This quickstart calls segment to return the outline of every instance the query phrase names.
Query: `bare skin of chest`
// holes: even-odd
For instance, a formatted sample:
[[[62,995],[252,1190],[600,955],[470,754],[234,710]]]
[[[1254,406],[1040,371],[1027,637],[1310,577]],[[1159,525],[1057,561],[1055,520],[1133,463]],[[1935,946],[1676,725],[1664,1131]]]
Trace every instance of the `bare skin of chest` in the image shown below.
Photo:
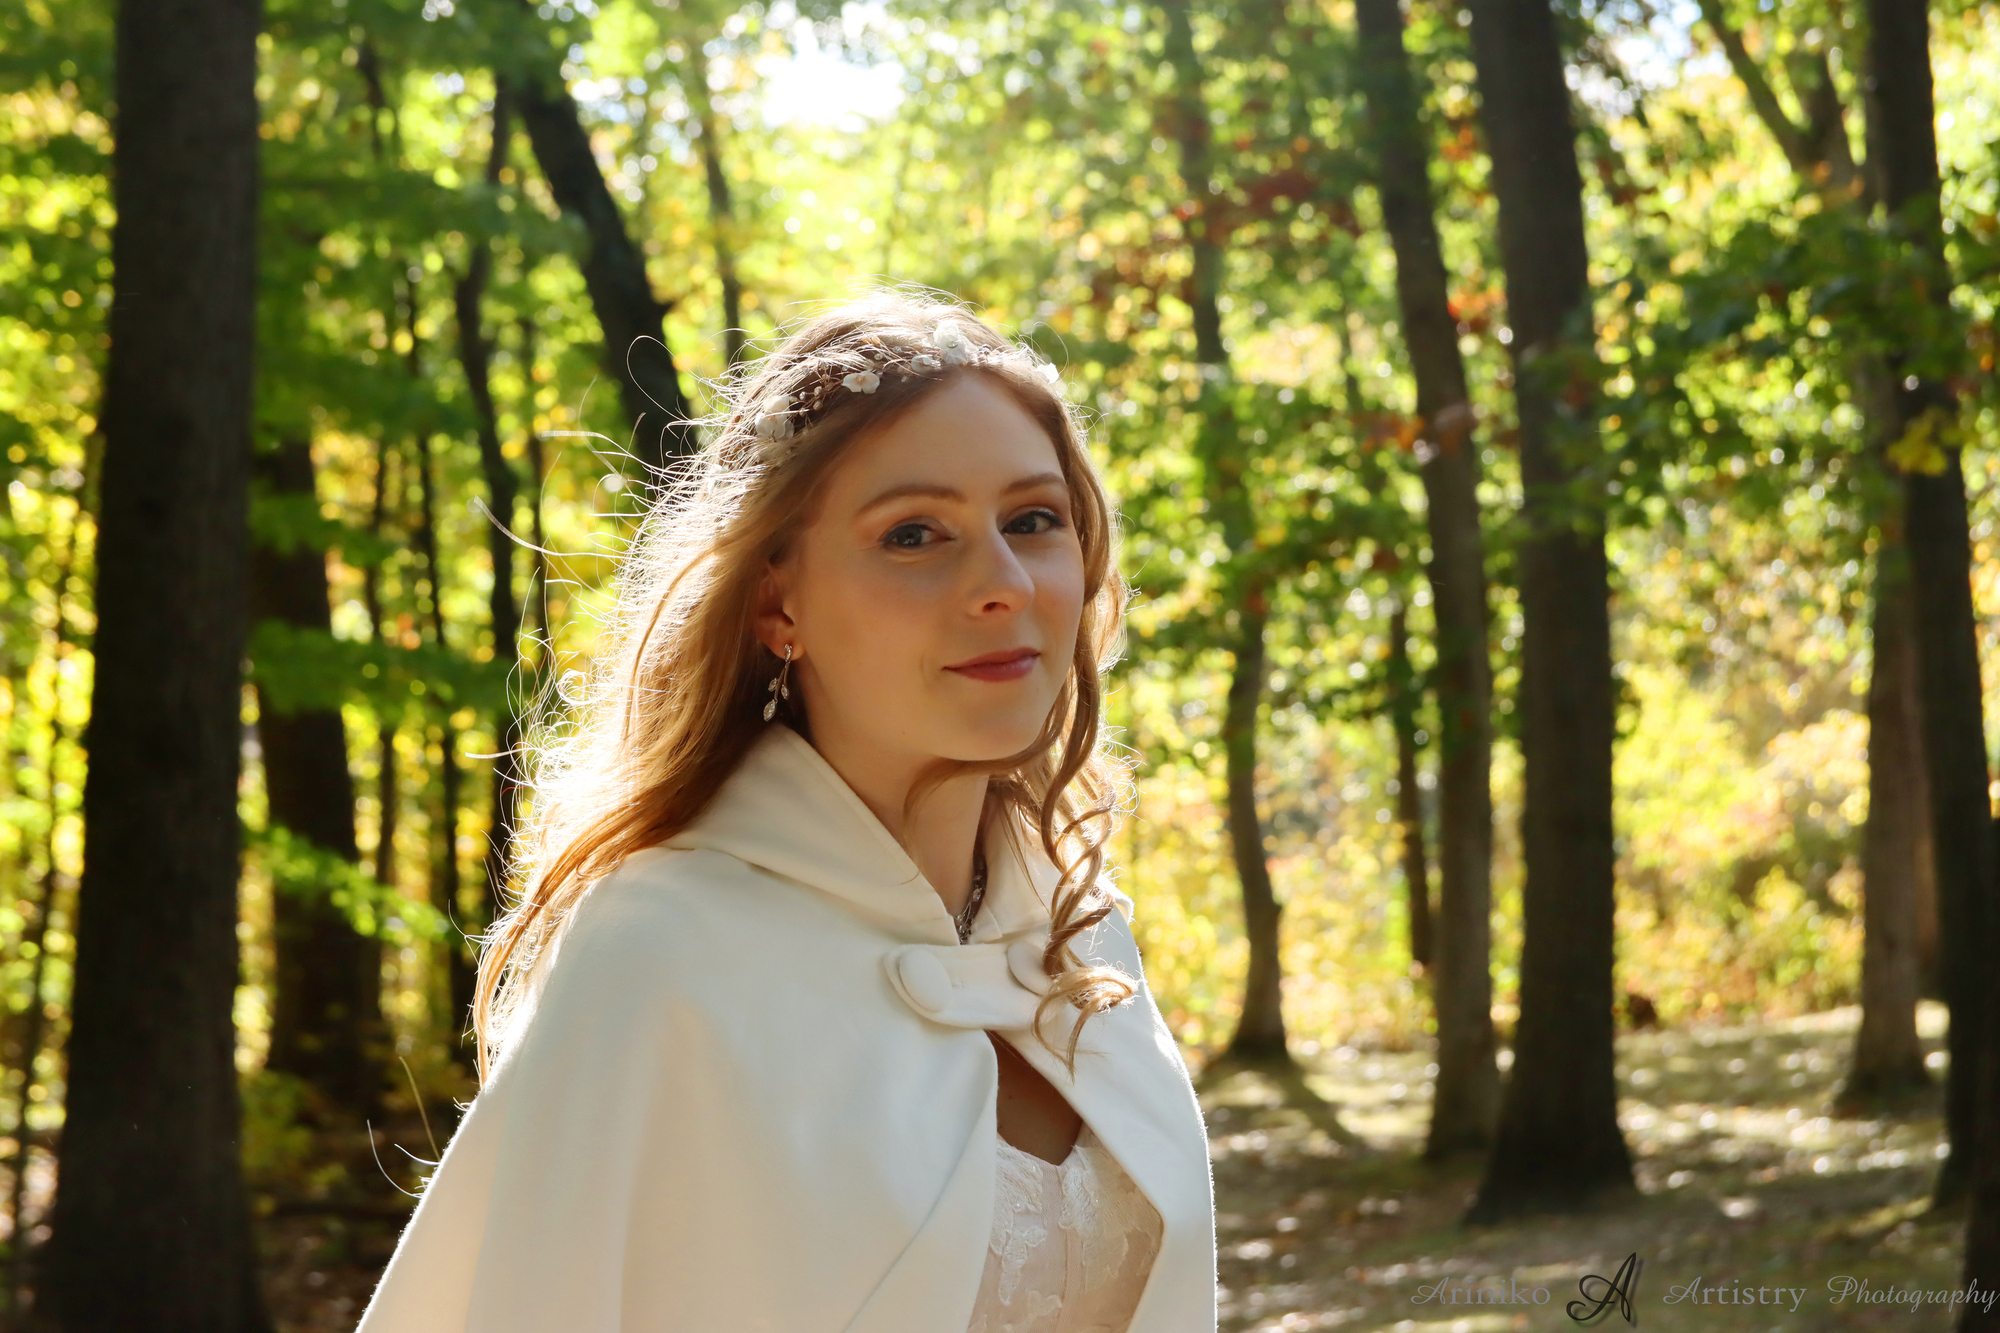
[[[988,1035],[998,1055],[999,1082],[997,1104],[999,1135],[1009,1144],[1046,1161],[1060,1165],[1075,1144],[1082,1127],[1081,1117],[1071,1108],[1060,1092],[1004,1039],[989,1031]]]

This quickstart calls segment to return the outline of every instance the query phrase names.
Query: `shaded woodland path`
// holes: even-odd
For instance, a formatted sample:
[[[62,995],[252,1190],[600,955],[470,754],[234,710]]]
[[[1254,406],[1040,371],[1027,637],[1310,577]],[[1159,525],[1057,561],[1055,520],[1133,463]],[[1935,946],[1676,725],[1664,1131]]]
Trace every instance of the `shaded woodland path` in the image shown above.
[[[1936,1093],[1898,1118],[1844,1119],[1830,1115],[1832,1098],[1847,1062],[1859,1010],[1851,1007],[1790,1021],[1620,1036],[1620,1118],[1634,1152],[1641,1197],[1607,1213],[1467,1230],[1457,1224],[1481,1176],[1477,1160],[1434,1169],[1420,1163],[1432,1065],[1423,1053],[1366,1053],[1344,1048],[1310,1057],[1315,1087],[1369,1147],[1344,1151],[1252,1074],[1227,1079],[1206,1095],[1215,1161],[1224,1330],[1382,1330],[1397,1333],[1461,1333],[1578,1327],[1562,1312],[1584,1274],[1611,1275],[1633,1251],[1644,1261],[1635,1316],[1653,1330],[1949,1329],[1951,1320],[1937,1309],[1830,1304],[1827,1281],[1843,1274],[1888,1287],[1949,1289],[1957,1282],[1964,1227],[1927,1217],[1923,1211],[1942,1147],[1942,1099]],[[1663,1298],[1699,1276],[1704,1285],[1805,1288],[1799,1307],[1670,1304]],[[1511,1278],[1516,1290],[1544,1287],[1547,1304],[1445,1306],[1416,1300],[1426,1287],[1506,1289]],[[1924,1005],[1926,1050],[1942,1046],[1942,1009]]]
[[[1337,1329],[1377,1333],[1463,1333],[1576,1328],[1563,1311],[1584,1273],[1611,1274],[1629,1252],[1644,1258],[1636,1313],[1644,1329],[1722,1333],[1835,1329],[1947,1330],[1950,1320],[1934,1307],[1831,1305],[1827,1281],[1846,1274],[1881,1288],[1948,1289],[1956,1283],[1964,1229],[1923,1213],[1942,1142],[1941,1099],[1936,1094],[1899,1117],[1835,1118],[1830,1104],[1847,1061],[1859,1010],[1852,1007],[1786,1021],[1622,1035],[1619,1040],[1620,1117],[1635,1154],[1642,1194],[1628,1206],[1599,1215],[1466,1230],[1457,1221],[1479,1180],[1477,1161],[1428,1169],[1419,1160],[1428,1106],[1430,1057],[1423,1052],[1312,1051],[1303,1057],[1311,1087],[1333,1105],[1358,1144],[1341,1144],[1256,1073],[1232,1074],[1205,1092],[1215,1163],[1225,1333]],[[260,1208],[269,1300],[283,1333],[344,1333],[353,1327],[399,1224],[391,1209],[319,1213],[275,1210]],[[1706,1285],[1806,1289],[1798,1307],[1669,1304],[1662,1298],[1699,1275]],[[1517,1290],[1544,1287],[1546,1305],[1439,1306],[1411,1300],[1426,1286],[1505,1288],[1511,1278]],[[1942,1009],[1925,1003],[1920,1020],[1927,1051],[1942,1050]],[[423,1130],[413,1122],[389,1127],[396,1140],[420,1149]]]

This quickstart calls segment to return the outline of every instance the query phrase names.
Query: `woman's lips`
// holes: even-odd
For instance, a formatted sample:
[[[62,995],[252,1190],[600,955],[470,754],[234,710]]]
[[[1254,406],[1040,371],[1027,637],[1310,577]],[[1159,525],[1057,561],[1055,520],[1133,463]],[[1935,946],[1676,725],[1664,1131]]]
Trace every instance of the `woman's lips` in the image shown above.
[[[1020,650],[1015,652],[990,655],[946,668],[961,675],[988,681],[1006,681],[1018,679],[1032,671],[1041,654],[1034,650]]]

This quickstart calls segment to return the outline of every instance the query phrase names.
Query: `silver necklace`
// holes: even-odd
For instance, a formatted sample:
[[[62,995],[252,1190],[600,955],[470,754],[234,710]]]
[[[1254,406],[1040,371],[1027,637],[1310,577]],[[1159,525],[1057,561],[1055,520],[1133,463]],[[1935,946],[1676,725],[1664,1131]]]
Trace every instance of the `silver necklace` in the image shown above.
[[[987,868],[982,848],[975,845],[973,881],[965,906],[954,918],[958,941],[962,945],[969,942],[972,924],[983,902],[987,880]]]

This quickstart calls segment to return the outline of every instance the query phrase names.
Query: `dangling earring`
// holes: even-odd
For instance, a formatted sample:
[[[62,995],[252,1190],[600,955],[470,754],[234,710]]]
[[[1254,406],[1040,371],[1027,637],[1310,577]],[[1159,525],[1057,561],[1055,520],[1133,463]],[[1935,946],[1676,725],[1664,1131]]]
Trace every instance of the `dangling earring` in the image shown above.
[[[767,691],[773,695],[763,709],[763,718],[767,723],[774,718],[780,698],[789,700],[788,674],[793,652],[793,645],[788,642],[785,646],[785,658],[779,674],[767,685]]]

